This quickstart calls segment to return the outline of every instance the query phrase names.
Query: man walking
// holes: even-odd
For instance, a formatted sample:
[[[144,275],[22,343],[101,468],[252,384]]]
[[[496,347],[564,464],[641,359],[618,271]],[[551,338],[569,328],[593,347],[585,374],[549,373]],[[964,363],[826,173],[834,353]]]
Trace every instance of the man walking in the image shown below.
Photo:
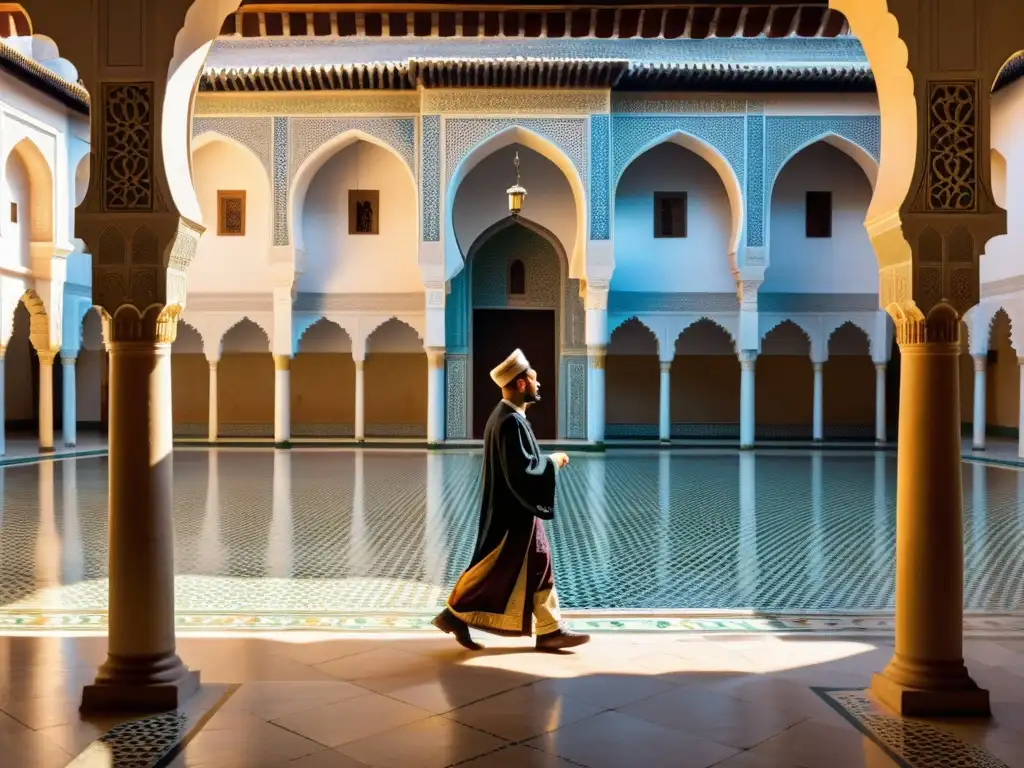
[[[488,419],[484,432],[483,493],[477,542],[472,561],[455,586],[447,602],[446,609],[432,621],[435,626],[454,637],[464,647],[473,651],[482,647],[471,638],[470,627],[504,636],[531,636],[536,618],[536,649],[543,651],[558,651],[587,643],[590,636],[563,630],[554,583],[550,548],[542,521],[554,518],[556,473],[570,461],[564,452],[542,456],[526,414],[526,408],[540,400],[538,376],[519,349],[489,373],[493,381],[501,388],[503,397]]]

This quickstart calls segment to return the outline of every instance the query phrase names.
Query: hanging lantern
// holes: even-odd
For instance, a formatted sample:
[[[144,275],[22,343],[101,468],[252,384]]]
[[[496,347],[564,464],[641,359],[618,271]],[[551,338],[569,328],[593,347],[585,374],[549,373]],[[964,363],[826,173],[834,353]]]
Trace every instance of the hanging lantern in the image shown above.
[[[509,201],[509,211],[514,216],[518,216],[522,209],[527,192],[520,184],[520,162],[518,152],[516,152],[514,162],[516,169],[516,184],[508,189],[507,193]]]

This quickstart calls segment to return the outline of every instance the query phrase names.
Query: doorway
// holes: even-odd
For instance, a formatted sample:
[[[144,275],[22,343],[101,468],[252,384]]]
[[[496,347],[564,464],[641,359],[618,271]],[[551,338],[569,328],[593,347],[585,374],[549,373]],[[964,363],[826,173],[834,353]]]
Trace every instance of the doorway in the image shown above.
[[[474,309],[473,314],[472,339],[473,371],[473,402],[472,437],[481,439],[487,420],[500,398],[500,394],[490,377],[490,371],[499,364],[516,348],[520,348],[538,374],[541,385],[541,402],[529,407],[529,419],[538,440],[556,440],[558,401],[556,341],[556,310],[518,309]]]

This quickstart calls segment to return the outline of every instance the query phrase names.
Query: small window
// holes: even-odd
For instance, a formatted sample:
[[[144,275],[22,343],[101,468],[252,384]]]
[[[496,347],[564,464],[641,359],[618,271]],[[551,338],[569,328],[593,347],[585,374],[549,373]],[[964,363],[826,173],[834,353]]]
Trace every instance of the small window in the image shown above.
[[[371,190],[349,190],[349,235],[377,235],[379,231],[379,191]]]
[[[18,223],[18,205],[15,201],[10,204],[10,219],[11,223]]]
[[[687,194],[683,192],[654,192],[654,238],[685,238],[687,234]]]
[[[509,270],[509,289],[508,291],[509,295],[526,295],[526,279],[525,266],[521,260],[515,259],[511,264]]]
[[[218,191],[218,236],[244,236],[246,223],[246,191]]]
[[[809,191],[806,195],[806,238],[832,238],[832,193],[827,191]]]

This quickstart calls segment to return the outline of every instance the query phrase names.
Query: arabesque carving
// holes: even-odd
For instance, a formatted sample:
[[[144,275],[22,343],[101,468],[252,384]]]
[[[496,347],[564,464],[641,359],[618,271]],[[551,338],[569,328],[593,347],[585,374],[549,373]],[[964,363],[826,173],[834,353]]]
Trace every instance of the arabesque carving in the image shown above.
[[[153,173],[154,133],[153,83],[107,83],[103,89],[103,205],[107,211],[153,211],[154,197],[154,182]]]
[[[928,143],[928,206],[932,211],[974,211],[977,206],[977,108],[975,102],[975,82],[930,83]]]

